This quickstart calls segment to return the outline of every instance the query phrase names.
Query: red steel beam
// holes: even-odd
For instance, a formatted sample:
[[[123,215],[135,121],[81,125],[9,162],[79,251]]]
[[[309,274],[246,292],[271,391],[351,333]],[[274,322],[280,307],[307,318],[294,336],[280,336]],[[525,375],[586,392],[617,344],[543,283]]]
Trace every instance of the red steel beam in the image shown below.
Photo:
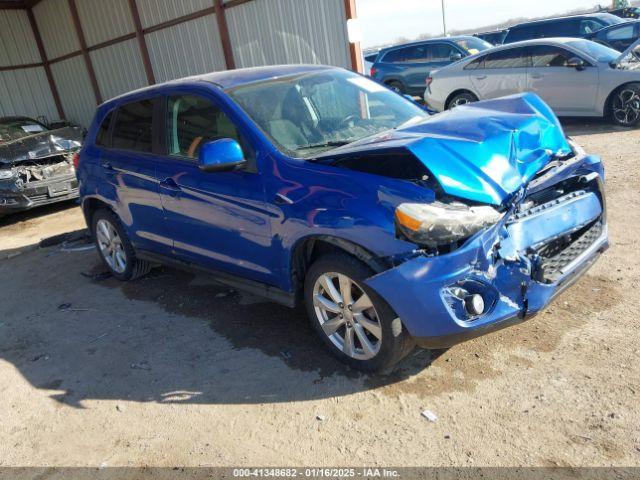
[[[364,73],[364,67],[361,48],[359,43],[353,43],[349,42],[349,49],[351,62],[353,70],[360,73]],[[348,20],[357,18],[356,7],[356,0],[344,0],[346,16],[347,21]]]
[[[235,62],[227,24],[226,17],[222,0],[214,0],[215,7],[215,11],[220,39],[222,44],[223,52],[227,69],[231,70],[236,68],[235,66]]]
[[[148,84],[153,85],[156,83],[148,49],[144,35],[144,31],[141,22],[139,12],[137,7],[136,0],[129,0],[129,5],[132,16],[134,22],[135,32],[144,66]]]
[[[45,72],[56,107],[58,114],[61,119],[66,118],[62,104],[49,63],[47,59],[46,53],[35,17],[31,8],[30,7],[27,11],[29,21],[37,46]]]
[[[87,49],[86,40],[83,33],[79,16],[75,0],[68,0],[68,4],[70,9],[74,26],[80,45],[81,53],[84,59],[94,94],[97,105],[102,103],[102,98],[91,58]]]

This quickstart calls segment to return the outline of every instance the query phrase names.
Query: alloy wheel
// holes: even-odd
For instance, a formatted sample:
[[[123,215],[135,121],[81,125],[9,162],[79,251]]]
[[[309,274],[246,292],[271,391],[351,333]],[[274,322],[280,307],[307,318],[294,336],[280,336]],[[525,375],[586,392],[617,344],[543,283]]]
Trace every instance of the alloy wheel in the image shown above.
[[[613,106],[613,114],[616,121],[623,125],[635,125],[640,118],[640,96],[637,91],[630,89],[624,89],[618,93],[614,99]]]
[[[120,237],[117,231],[111,223],[104,219],[100,219],[96,225],[96,237],[99,248],[104,259],[107,264],[114,272],[119,273],[125,272],[127,265],[127,257]]]
[[[382,327],[377,313],[370,298],[358,284],[346,275],[338,273],[325,273],[316,280],[313,290],[313,302],[315,314],[321,328],[332,344],[349,357],[359,360],[368,360],[376,356],[380,350],[382,342]]]

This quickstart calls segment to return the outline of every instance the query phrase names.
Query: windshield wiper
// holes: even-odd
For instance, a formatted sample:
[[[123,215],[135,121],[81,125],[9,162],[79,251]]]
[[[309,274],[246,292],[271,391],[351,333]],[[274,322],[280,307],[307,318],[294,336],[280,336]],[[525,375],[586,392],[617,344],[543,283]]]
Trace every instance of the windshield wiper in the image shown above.
[[[313,149],[319,148],[334,147],[338,147],[346,145],[353,142],[350,141],[342,140],[340,141],[331,141],[314,144],[310,144],[297,147],[296,150]]]

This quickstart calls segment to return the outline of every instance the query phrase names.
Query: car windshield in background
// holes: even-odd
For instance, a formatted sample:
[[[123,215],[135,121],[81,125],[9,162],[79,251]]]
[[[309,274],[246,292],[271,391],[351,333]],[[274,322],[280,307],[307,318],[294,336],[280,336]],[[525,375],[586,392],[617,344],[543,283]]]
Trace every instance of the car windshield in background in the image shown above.
[[[427,113],[415,104],[374,81],[348,71],[324,71],[317,73],[307,74],[262,82],[234,88],[226,91],[232,98],[252,119],[280,150],[304,158],[389,130],[427,118]]]
[[[475,54],[488,49],[493,48],[493,45],[486,41],[479,38],[472,37],[474,38],[468,38],[455,40],[455,43],[464,50],[471,55]]]
[[[567,42],[567,44],[585,53],[599,62],[614,62],[620,56],[620,52],[611,48],[592,41],[584,40],[574,40]]]
[[[21,138],[49,130],[45,126],[38,122],[30,119],[11,119],[9,120],[0,120],[0,143],[10,142]]]

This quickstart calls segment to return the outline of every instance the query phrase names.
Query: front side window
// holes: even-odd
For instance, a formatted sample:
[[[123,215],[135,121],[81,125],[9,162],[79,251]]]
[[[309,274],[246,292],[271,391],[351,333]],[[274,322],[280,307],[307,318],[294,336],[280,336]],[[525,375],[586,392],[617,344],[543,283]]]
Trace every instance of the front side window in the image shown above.
[[[514,48],[499,51],[490,54],[485,57],[484,66],[485,69],[497,69],[518,68],[522,68],[526,67],[524,52],[524,48]]]
[[[223,111],[208,100],[199,96],[189,95],[169,97],[168,106],[168,155],[197,159],[201,146],[210,141],[226,138],[230,138],[237,141],[242,145],[240,135],[235,125]]]
[[[575,56],[566,50],[552,46],[540,45],[542,46],[534,46],[530,48],[532,65],[535,68],[560,67],[566,67],[569,60]]]
[[[430,46],[431,56],[430,61],[435,62],[446,62],[451,61],[454,55],[458,53],[460,59],[461,54],[456,48],[450,45],[446,44],[434,44]]]
[[[130,150],[148,153],[152,152],[153,111],[154,107],[154,100],[148,99],[137,102],[121,106],[117,112],[116,119],[112,135],[112,148]]]
[[[604,24],[601,22],[594,19],[585,19],[580,22],[579,30],[581,35],[587,35],[595,32],[603,28]]]
[[[606,39],[610,41],[628,40],[634,37],[635,24],[630,24],[632,25],[628,25],[621,27],[616,27],[611,29],[606,32]]]
[[[329,70],[292,76],[244,85],[227,90],[231,98],[239,105],[274,144],[279,150],[296,157],[309,157],[370,136],[429,118],[428,114],[412,102],[371,80],[350,72],[338,70]]]
[[[473,55],[485,50],[493,48],[493,45],[486,41],[482,39],[474,37],[467,38],[455,40],[456,44],[470,55]],[[504,33],[494,34],[500,36],[500,40],[502,40],[505,34]]]

